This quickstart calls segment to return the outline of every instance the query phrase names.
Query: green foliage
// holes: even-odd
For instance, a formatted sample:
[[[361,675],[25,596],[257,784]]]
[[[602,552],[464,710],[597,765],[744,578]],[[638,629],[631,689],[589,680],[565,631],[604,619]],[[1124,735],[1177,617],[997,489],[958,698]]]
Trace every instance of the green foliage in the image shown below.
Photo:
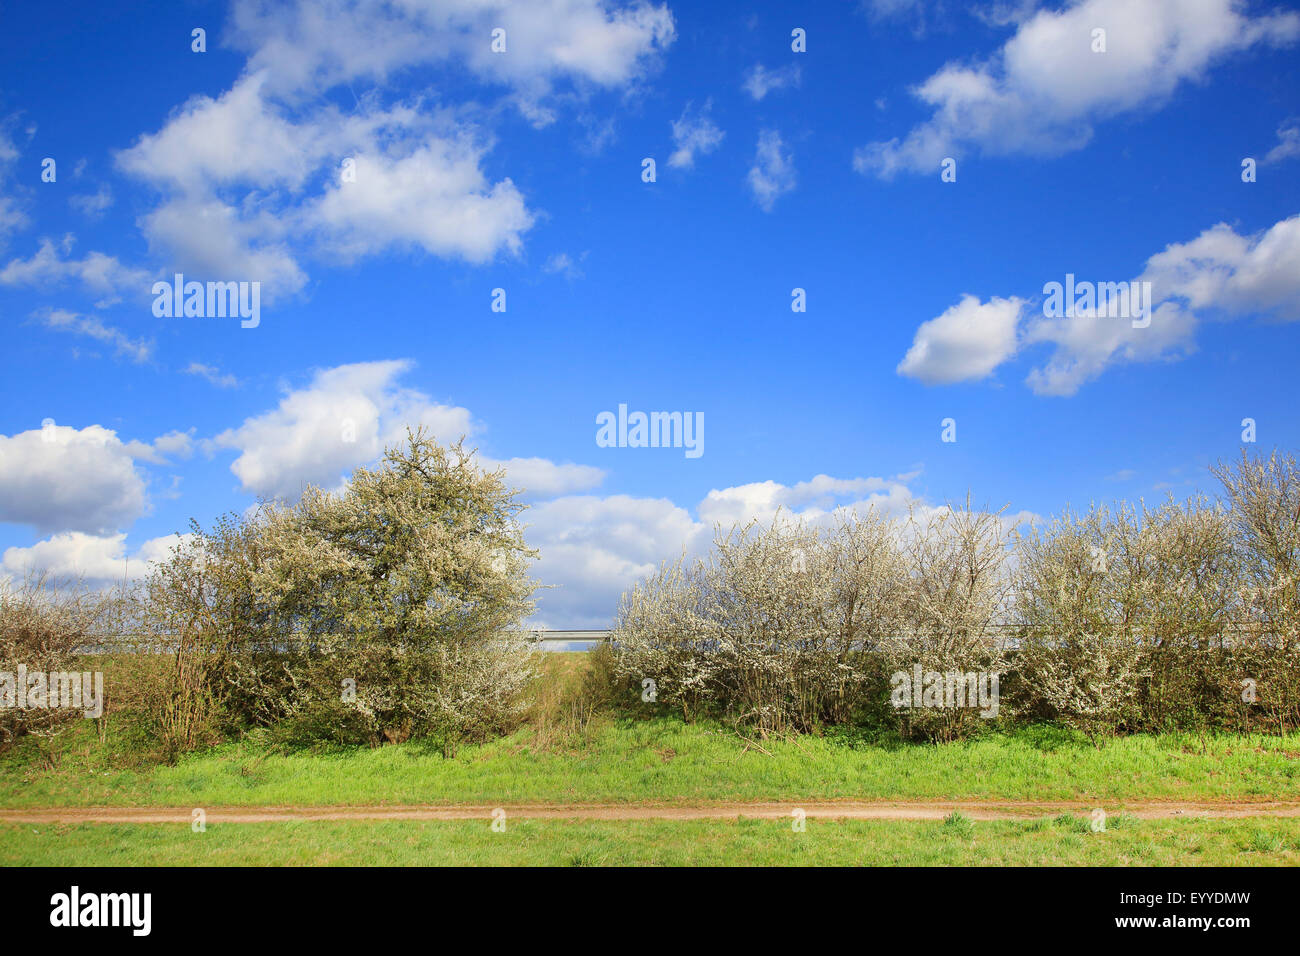
[[[974,833],[974,822],[959,811],[953,811],[944,818],[942,825],[944,832],[955,836],[961,839],[970,839]]]
[[[0,577],[0,673],[6,674],[13,683],[8,690],[16,695],[20,667],[33,674],[80,671],[76,659],[77,647],[102,638],[112,602],[109,597],[87,589],[76,581],[57,588],[45,576],[35,576],[16,582]],[[0,747],[29,735],[43,742],[50,741],[64,731],[70,723],[82,716],[82,712],[56,707],[21,708],[16,706],[0,706]],[[45,761],[53,761],[58,750],[45,746],[42,751]]]
[[[144,609],[150,640],[171,650],[172,672],[156,685],[146,704],[161,738],[172,752],[200,746],[211,727],[275,725],[285,740],[380,743],[429,736],[449,747],[509,731],[523,713],[522,693],[533,673],[532,657],[517,626],[532,609],[528,564],[535,554],[525,547],[516,517],[521,509],[499,472],[483,472],[459,443],[448,450],[416,431],[401,448],[387,450],[378,469],[358,469],[344,490],[333,494],[309,487],[295,507],[266,503],[252,518],[224,518],[210,531],[195,530],[148,579]]]
[[[942,741],[964,739],[992,725],[984,707],[917,705],[890,701],[891,678],[912,673],[999,675],[999,720],[1055,721],[1086,734],[1097,745],[1123,731],[1285,731],[1300,725],[1300,467],[1294,457],[1276,454],[1214,469],[1224,488],[1223,501],[1196,496],[1182,503],[1094,505],[1081,514],[1069,512],[1010,540],[1000,514],[965,508],[914,509],[902,522],[841,516],[827,528],[785,521],[720,530],[706,559],[668,565],[623,596],[615,638],[614,669],[622,699],[652,686],[655,707],[669,706],[685,716],[725,715],[766,735],[841,725],[894,726],[905,737]]]
[[[895,524],[874,514],[839,516],[829,529],[776,519],[768,528],[753,523],[717,534],[710,556],[688,567],[682,561],[667,567],[624,597],[614,638],[616,672],[635,687],[653,679],[658,701],[680,709],[683,714],[724,713],[765,733],[804,731],[871,718],[897,724],[904,735],[947,741],[970,734],[981,720],[972,710],[953,708],[883,713],[891,672],[975,672],[996,673],[1003,668],[1003,649],[986,638],[1004,603],[1006,589],[1004,532],[997,514],[962,509],[942,509]]]

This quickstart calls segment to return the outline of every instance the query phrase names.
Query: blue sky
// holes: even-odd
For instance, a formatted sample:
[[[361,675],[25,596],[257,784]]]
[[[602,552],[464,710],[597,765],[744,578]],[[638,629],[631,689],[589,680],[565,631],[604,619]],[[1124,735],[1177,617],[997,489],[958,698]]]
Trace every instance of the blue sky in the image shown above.
[[[542,550],[540,623],[554,627],[604,626],[620,591],[663,559],[704,545],[713,523],[768,517],[780,506],[814,520],[836,507],[932,507],[962,497],[1040,516],[1095,499],[1158,497],[1210,487],[1206,464],[1240,452],[1243,417],[1256,420],[1258,448],[1296,448],[1295,379],[1300,293],[1300,16],[1291,6],[1210,0],[1085,0],[1081,3],[617,3],[610,0],[491,0],[442,4],[338,2],[324,21],[312,4],[49,4],[9,10],[0,53],[0,307],[7,323],[0,436],[0,572],[38,567],[100,579],[139,569],[189,525],[276,495],[292,499],[305,481],[332,488],[409,423],[468,440],[529,492],[530,543]],[[260,282],[262,305],[256,329],[229,317],[155,317],[151,286],[179,271],[191,280]],[[1093,282],[1150,281],[1156,306],[1146,328],[1110,315],[1047,319],[1042,287],[1069,274]],[[595,417],[618,408],[702,413],[705,449],[597,447]],[[791,311],[792,289],[806,289],[807,312]],[[956,420],[956,442],[941,442],[942,419]],[[192,51],[192,29],[206,30],[206,52]],[[506,290],[506,312],[490,310],[495,288]],[[495,27],[505,29],[505,53],[490,50]],[[656,182],[642,181],[644,158],[656,160]],[[1243,159],[1256,160],[1255,182],[1242,182]],[[793,29],[806,31],[806,52],[792,51]],[[956,160],[956,182],[940,179],[946,158]]]

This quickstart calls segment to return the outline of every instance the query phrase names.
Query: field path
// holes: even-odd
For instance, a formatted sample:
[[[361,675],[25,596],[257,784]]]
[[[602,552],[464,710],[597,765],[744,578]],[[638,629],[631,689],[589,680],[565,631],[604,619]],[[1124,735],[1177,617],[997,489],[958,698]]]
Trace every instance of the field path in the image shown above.
[[[1069,813],[1086,816],[1099,807],[1111,815],[1124,814],[1141,819],[1211,818],[1300,818],[1300,802],[1182,801],[1093,802],[1063,801],[1024,802],[986,801],[862,802],[791,801],[782,803],[725,802],[693,805],[631,803],[627,804],[463,805],[385,805],[318,807],[277,806],[251,807],[203,807],[206,823],[258,823],[288,821],[407,820],[424,821],[490,820],[496,809],[504,809],[507,818],[528,819],[607,820],[789,818],[797,808],[811,818],[901,820],[938,820],[957,810],[974,820],[1015,820]],[[51,808],[0,809],[0,824],[146,824],[191,822],[193,807]]]

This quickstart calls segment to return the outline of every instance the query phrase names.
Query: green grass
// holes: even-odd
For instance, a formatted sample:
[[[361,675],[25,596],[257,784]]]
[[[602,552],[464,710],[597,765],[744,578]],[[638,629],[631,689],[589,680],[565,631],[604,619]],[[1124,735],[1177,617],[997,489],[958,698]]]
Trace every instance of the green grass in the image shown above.
[[[491,744],[464,748],[452,758],[418,741],[378,748],[354,747],[307,751],[273,747],[262,734],[186,757],[174,766],[124,766],[124,757],[98,745],[85,721],[59,743],[60,755],[53,770],[39,765],[29,740],[0,756],[0,806],[208,806],[469,803],[784,801],[837,799],[958,800],[1090,800],[1110,809],[1127,801],[1170,799],[1300,799],[1300,735],[1261,737],[1134,736],[1114,739],[1098,749],[1079,736],[1046,726],[986,734],[969,741],[946,745],[913,744],[846,733],[760,741],[755,749],[722,724],[663,719],[606,718],[584,737],[542,747],[528,729]]]
[[[1100,832],[1045,818],[1031,821],[975,822],[963,818],[964,824],[904,821],[807,820],[806,832],[796,833],[787,821],[744,819],[737,821],[509,821],[504,832],[492,832],[489,821],[425,822],[302,822],[210,825],[204,833],[193,833],[187,824],[50,826],[0,825],[0,865],[90,865],[137,866],[196,865],[757,865],[1070,865],[1093,866],[1300,865],[1300,820],[1224,820],[1134,821]]]

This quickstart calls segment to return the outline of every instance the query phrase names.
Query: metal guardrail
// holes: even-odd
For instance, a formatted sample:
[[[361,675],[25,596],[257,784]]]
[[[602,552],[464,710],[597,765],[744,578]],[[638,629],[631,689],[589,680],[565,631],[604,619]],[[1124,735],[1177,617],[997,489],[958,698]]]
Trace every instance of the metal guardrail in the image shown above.
[[[612,630],[607,629],[531,629],[524,631],[530,642],[537,644],[543,650],[588,650],[611,639]],[[163,653],[175,646],[156,639],[149,640],[142,635],[125,635],[115,641],[107,641],[84,645],[74,650],[80,654],[113,653]],[[1258,633],[1258,626],[1235,622],[1223,622],[1217,629],[1215,636],[1225,638],[1244,633]],[[990,625],[985,632],[986,638],[1014,641],[1019,625]]]
[[[609,641],[610,630],[582,629],[570,629],[568,630],[538,630],[532,632],[534,639],[542,651],[587,651],[604,642]]]
[[[541,646],[541,650],[588,650],[598,644],[609,640],[611,631],[607,629],[568,629],[550,630],[531,629],[524,632],[530,641]],[[82,645],[74,649],[74,653],[83,655],[125,653],[164,653],[174,648],[175,644],[142,635],[123,635],[114,641],[103,641]]]

